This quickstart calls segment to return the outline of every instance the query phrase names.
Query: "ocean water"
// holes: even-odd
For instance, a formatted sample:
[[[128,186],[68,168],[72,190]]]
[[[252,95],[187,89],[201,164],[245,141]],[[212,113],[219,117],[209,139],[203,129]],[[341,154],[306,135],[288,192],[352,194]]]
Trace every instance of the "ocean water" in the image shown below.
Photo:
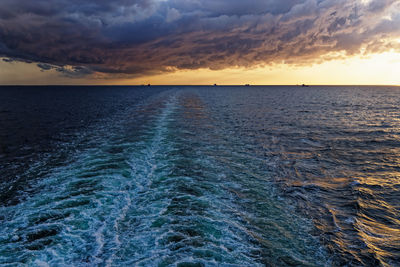
[[[400,266],[400,87],[392,87],[159,87],[0,87],[0,266]]]

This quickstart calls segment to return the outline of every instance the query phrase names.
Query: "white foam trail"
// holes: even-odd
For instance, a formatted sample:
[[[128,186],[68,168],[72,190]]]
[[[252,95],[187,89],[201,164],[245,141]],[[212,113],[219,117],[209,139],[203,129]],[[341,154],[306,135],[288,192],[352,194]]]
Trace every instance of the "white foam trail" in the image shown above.
[[[166,104],[161,114],[155,122],[154,134],[150,144],[138,154],[145,156],[141,159],[133,159],[128,162],[132,170],[132,174],[135,180],[136,189],[129,192],[128,191],[124,192],[125,196],[125,205],[121,208],[121,212],[114,222],[113,227],[115,232],[114,239],[115,247],[113,248],[113,252],[110,257],[106,261],[106,266],[112,266],[117,253],[121,246],[119,226],[121,222],[125,220],[129,209],[135,204],[135,195],[142,191],[146,191],[149,186],[151,185],[154,174],[158,166],[156,158],[160,151],[166,149],[162,144],[165,139],[169,117],[174,111],[176,107],[177,96],[172,96]],[[132,180],[129,184],[130,189],[132,185]]]
[[[183,113],[188,111],[184,106],[179,105],[180,96],[176,94],[167,98],[163,105],[155,106],[156,113],[151,113],[150,117],[142,127],[139,141],[134,142],[115,133],[115,137],[123,142],[114,143],[105,140],[81,154],[71,165],[58,168],[46,179],[38,183],[44,188],[34,197],[12,210],[15,225],[7,225],[12,231],[0,228],[0,234],[11,233],[11,237],[25,237],[39,229],[46,229],[55,225],[60,227],[61,231],[57,233],[55,244],[33,251],[26,249],[22,253],[29,255],[28,264],[34,264],[35,260],[46,262],[51,266],[91,266],[95,265],[116,266],[142,265],[146,266],[163,265],[176,265],[187,261],[213,265],[224,264],[228,266],[259,266],[257,252],[261,251],[254,239],[261,238],[249,228],[249,224],[244,218],[249,215],[235,202],[234,188],[240,188],[240,184],[236,184],[231,175],[241,175],[244,171],[237,174],[228,171],[229,166],[242,169],[246,166],[235,161],[219,163],[212,156],[197,150],[188,158],[179,150],[193,144],[196,139],[182,140],[182,134],[186,129],[174,129],[179,125],[185,128]],[[120,153],[109,153],[109,148],[124,146],[124,151]],[[194,166],[201,173],[191,172]],[[29,220],[39,217],[32,225]],[[37,239],[31,243],[41,242],[45,239]],[[42,216],[47,212],[51,212],[48,216]],[[16,247],[13,243],[9,243],[12,248]],[[225,187],[232,187],[231,192]],[[23,242],[15,244],[24,246]]]
[[[135,197],[149,186],[158,166],[155,158],[160,152],[167,130],[168,119],[176,105],[176,97],[172,96],[168,101],[154,122],[155,126],[143,126],[148,127],[147,137],[151,137],[150,144],[144,140],[138,143],[132,143],[128,140],[114,144],[100,135],[94,135],[93,140],[97,144],[76,156],[71,165],[54,168],[50,174],[33,185],[37,193],[13,207],[0,207],[0,213],[8,218],[0,222],[0,242],[5,242],[0,247],[0,262],[18,262],[20,257],[21,261],[36,265],[66,265],[75,264],[80,265],[104,263],[109,266],[113,265],[113,260],[121,245],[120,234],[123,230],[119,224],[125,220],[130,207],[137,204]],[[103,151],[114,145],[127,147],[126,152],[133,151],[130,158],[125,152],[127,163],[119,163],[113,160],[114,155]],[[45,243],[55,239],[55,245],[49,246]],[[125,164],[126,167],[113,166],[113,164]],[[59,231],[52,233],[52,227],[56,227]],[[24,248],[32,245],[36,248]],[[124,171],[130,175],[122,174]],[[27,243],[26,239],[32,240]],[[142,146],[141,150],[137,149]]]

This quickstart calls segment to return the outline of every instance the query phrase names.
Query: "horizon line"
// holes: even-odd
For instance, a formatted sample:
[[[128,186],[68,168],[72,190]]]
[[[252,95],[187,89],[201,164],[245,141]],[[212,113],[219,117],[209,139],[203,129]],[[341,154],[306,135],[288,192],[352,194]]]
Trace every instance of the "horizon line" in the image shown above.
[[[58,86],[71,87],[104,87],[108,86],[123,87],[147,87],[174,86],[183,87],[187,86],[198,87],[225,87],[264,87],[281,86],[308,87],[325,86],[330,87],[337,86],[341,87],[350,86],[361,86],[365,87],[370,86],[383,87],[387,86],[394,87],[400,87],[400,85],[386,84],[263,84],[253,84],[255,85],[249,84],[134,84],[130,85],[110,84],[30,84],[0,84],[0,87],[40,87],[38,86],[47,87],[54,87]]]

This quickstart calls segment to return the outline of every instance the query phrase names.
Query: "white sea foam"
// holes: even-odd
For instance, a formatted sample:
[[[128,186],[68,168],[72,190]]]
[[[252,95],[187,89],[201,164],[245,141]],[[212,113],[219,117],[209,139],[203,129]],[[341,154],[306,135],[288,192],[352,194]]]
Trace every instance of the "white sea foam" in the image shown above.
[[[21,246],[20,261],[29,263],[46,262],[51,266],[90,266],[94,265],[117,266],[136,265],[140,266],[171,265],[188,262],[205,264],[211,266],[219,265],[230,266],[261,266],[263,241],[266,237],[258,226],[251,226],[254,221],[262,221],[266,228],[279,229],[279,233],[268,232],[284,243],[289,230],[279,226],[258,214],[260,210],[247,211],[255,205],[263,205],[266,211],[261,212],[282,215],[268,195],[258,196],[257,200],[246,199],[253,187],[257,189],[269,184],[259,172],[249,169],[247,162],[263,162],[254,156],[228,149],[229,155],[219,156],[219,147],[213,147],[208,144],[202,145],[196,136],[192,137],[198,144],[185,139],[191,132],[181,120],[190,110],[181,105],[182,97],[180,93],[173,93],[161,101],[155,99],[146,122],[140,129],[140,138],[132,142],[125,131],[111,133],[111,138],[105,139],[101,136],[92,140],[94,145],[89,146],[72,160],[70,165],[54,168],[48,176],[37,183],[37,193],[27,200],[20,203],[16,209],[5,209],[10,218],[0,234],[12,229],[10,239],[5,250]],[[11,236],[18,236],[30,242],[20,242]],[[0,248],[0,262],[5,259]],[[231,137],[223,135],[224,141]],[[114,147],[117,152],[109,153]],[[57,227],[55,232],[52,227]]]

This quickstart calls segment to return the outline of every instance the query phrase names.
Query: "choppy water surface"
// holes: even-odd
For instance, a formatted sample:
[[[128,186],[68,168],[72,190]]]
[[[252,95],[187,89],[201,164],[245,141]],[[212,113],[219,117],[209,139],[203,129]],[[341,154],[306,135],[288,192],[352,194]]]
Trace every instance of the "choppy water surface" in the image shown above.
[[[400,87],[154,87],[34,88],[2,87],[0,91],[0,265],[11,266],[242,266],[400,266],[400,180],[399,176],[400,120]]]

